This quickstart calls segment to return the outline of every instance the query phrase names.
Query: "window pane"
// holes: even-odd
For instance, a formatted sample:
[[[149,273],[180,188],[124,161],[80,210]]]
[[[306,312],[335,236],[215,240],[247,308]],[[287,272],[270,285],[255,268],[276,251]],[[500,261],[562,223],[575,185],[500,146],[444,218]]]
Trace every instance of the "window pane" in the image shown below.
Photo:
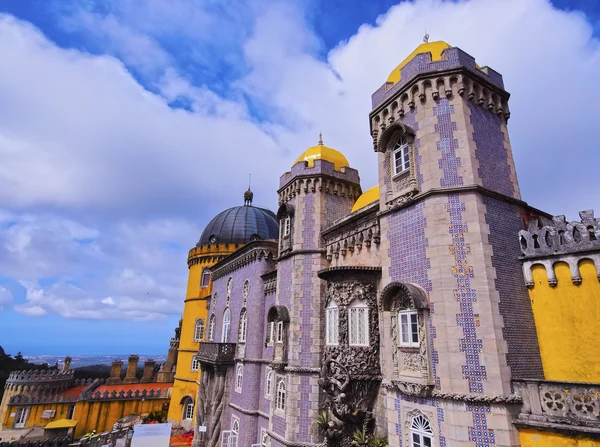
[[[420,437],[418,434],[414,433],[412,434],[413,446],[411,447],[421,447],[420,438]]]
[[[412,342],[415,343],[419,343],[418,328],[418,317],[416,313],[414,313],[410,315],[411,319],[411,324]]]
[[[400,314],[401,328],[401,343],[408,343],[409,341],[409,334],[408,315],[406,314]]]
[[[426,447],[431,447],[432,445],[432,441],[430,437],[424,436],[423,437],[423,446]]]

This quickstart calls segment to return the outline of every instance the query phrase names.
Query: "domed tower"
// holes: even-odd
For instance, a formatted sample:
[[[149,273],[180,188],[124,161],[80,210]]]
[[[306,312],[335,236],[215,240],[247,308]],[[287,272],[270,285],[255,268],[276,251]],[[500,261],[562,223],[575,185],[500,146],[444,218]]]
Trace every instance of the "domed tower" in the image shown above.
[[[263,208],[252,206],[253,193],[249,188],[244,194],[244,205],[226,209],[215,216],[204,229],[196,246],[189,251],[187,263],[189,271],[187,288],[180,334],[175,377],[169,412],[169,420],[176,424],[192,425],[193,411],[197,394],[200,370],[199,365],[195,358],[198,351],[200,341],[206,340],[208,310],[212,288],[211,274],[209,268],[248,242],[263,239],[278,239],[279,227],[275,214],[271,211]]]

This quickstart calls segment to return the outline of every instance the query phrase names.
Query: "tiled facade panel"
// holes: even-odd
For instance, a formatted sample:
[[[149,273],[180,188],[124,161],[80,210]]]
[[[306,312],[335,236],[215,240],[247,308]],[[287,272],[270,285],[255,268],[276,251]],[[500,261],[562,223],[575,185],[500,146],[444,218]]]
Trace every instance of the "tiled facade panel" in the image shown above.
[[[478,174],[480,178],[482,186],[511,197],[515,195],[515,187],[511,180],[512,174],[509,162],[509,153],[505,147],[504,136],[502,129],[502,124],[500,116],[487,110],[480,106],[470,101],[467,102],[470,112],[470,121],[473,128],[473,139],[476,145],[475,154],[479,162]]]
[[[328,227],[336,221],[346,216],[350,213],[353,203],[346,195],[342,196],[338,195],[334,195],[329,197],[328,196],[325,204],[324,217],[325,226]]]
[[[258,426],[258,421],[256,416],[248,415],[242,413],[232,408],[232,418],[228,429],[232,430],[233,418],[237,418],[239,421],[239,429],[237,445],[240,446],[250,446],[258,442],[256,434]]]
[[[544,376],[532,310],[527,290],[523,278],[521,265],[517,260],[521,254],[518,244],[517,234],[523,227],[523,221],[520,207],[489,197],[482,197],[486,208],[485,220],[489,226],[489,242],[493,248],[492,263],[496,272],[496,279],[495,284],[500,296],[499,310],[504,320],[503,334],[508,345],[507,362],[511,369],[512,378],[543,378]]]

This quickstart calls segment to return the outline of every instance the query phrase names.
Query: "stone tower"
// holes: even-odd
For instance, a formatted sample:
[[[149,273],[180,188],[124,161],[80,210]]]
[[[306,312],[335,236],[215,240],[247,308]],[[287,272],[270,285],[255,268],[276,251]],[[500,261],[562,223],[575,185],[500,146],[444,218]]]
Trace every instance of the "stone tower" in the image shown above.
[[[279,409],[277,403],[271,407],[271,445],[293,445],[289,443],[318,443],[321,439],[316,431],[314,422],[317,416],[321,398],[318,384],[324,341],[322,322],[319,317],[323,308],[324,282],[317,280],[317,273],[327,267],[326,253],[321,232],[335,221],[349,214],[355,200],[361,194],[358,172],[351,168],[342,153],[323,145],[322,138],[317,145],[308,149],[280,179],[278,218],[280,222],[280,232],[276,304],[266,318],[277,323],[282,322],[284,340],[281,346],[274,345],[273,365],[276,375],[276,387],[282,383],[286,388],[286,400],[289,404],[284,410]]]
[[[381,304],[383,311],[382,352],[392,352],[392,356],[382,356],[383,387],[390,445],[407,445],[411,422],[421,413],[431,424],[432,435],[441,446],[517,446],[519,442],[506,404],[513,400],[511,380],[516,377],[543,377],[533,317],[525,285],[520,281],[519,246],[514,235],[524,228],[524,216],[537,213],[521,201],[507,128],[509,94],[505,91],[501,75],[488,67],[479,67],[470,55],[443,42],[426,42],[392,72],[387,82],[373,94],[370,121],[374,150],[378,153],[380,221],[383,251]],[[397,335],[399,325],[394,312],[405,307],[418,315],[418,346],[404,348]],[[403,287],[407,284],[417,285],[426,292],[427,300],[415,299]]]

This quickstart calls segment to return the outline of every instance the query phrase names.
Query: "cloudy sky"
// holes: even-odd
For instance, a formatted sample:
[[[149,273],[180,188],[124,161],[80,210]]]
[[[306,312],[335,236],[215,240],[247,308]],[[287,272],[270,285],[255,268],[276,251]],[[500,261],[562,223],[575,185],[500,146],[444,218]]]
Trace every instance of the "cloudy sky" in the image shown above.
[[[580,209],[598,207],[598,137],[600,93],[600,3],[595,0],[481,0],[463,1],[319,0],[0,0],[0,334],[0,346],[15,354],[163,353],[182,310],[187,275],[186,256],[210,218],[221,209],[240,204],[251,172],[256,204],[275,209],[277,179],[323,130],[325,143],[344,152],[360,173],[365,190],[376,181],[375,159],[368,131],[369,95],[383,83],[392,69],[421,42],[426,28],[433,40],[446,40],[503,74],[511,99],[510,134],[524,200],[537,207],[575,220]]]

